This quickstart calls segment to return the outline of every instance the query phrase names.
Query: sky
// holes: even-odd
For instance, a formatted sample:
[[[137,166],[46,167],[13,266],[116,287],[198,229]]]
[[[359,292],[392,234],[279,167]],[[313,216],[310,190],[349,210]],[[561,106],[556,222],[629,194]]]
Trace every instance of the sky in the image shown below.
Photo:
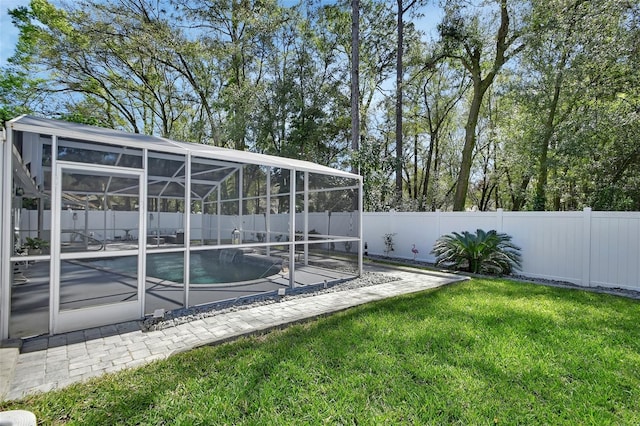
[[[28,6],[30,0],[0,0],[0,67],[6,66],[8,58],[12,56],[18,35],[18,31],[12,23],[7,11],[20,6]],[[436,20],[440,18],[441,11],[434,6],[429,6],[426,11],[426,16],[416,22],[420,26],[434,28]],[[280,0],[284,6],[290,6],[297,3],[299,0]],[[323,3],[330,4],[335,3],[335,0],[322,0]]]
[[[18,32],[14,25],[11,23],[11,19],[7,12],[9,9],[13,9],[20,6],[26,6],[29,4],[29,0],[0,0],[0,67],[6,65],[6,61],[13,53],[18,34]]]

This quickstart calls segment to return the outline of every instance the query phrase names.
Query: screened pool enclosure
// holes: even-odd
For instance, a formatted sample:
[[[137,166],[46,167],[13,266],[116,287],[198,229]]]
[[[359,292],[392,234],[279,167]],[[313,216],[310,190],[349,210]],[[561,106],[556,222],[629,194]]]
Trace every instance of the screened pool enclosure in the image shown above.
[[[362,270],[361,218],[362,180],[357,175],[307,162],[188,143],[53,120],[23,116],[6,123],[0,158],[2,164],[1,211],[2,215],[0,313],[0,338],[5,339],[67,332],[135,320],[168,311],[267,294],[280,294],[290,288],[329,283],[358,276]]]

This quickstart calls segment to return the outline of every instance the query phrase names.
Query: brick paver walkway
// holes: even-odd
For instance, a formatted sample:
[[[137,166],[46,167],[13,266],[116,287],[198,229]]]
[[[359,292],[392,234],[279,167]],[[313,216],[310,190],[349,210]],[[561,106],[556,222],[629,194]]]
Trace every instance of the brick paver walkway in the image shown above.
[[[379,271],[397,276],[399,280],[383,284],[289,300],[225,313],[158,331],[141,332],[138,321],[26,341],[21,350],[9,348],[0,348],[0,400],[16,399],[31,393],[48,391],[104,374],[143,365],[155,360],[167,358],[173,354],[200,346],[218,343],[252,333],[256,333],[340,311],[358,305],[399,295],[422,291],[465,279],[460,276],[419,271],[406,268],[398,269],[375,269]]]

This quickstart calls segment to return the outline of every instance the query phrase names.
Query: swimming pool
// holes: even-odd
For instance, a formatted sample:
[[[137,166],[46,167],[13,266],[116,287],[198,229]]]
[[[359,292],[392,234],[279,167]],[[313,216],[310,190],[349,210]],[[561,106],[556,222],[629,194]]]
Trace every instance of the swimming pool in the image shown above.
[[[232,283],[250,281],[270,276],[279,273],[281,269],[281,260],[272,257],[253,255],[246,255],[237,249],[225,250],[197,251],[190,254],[190,283],[196,285]],[[182,252],[176,253],[156,253],[147,255],[147,276],[161,280],[180,284],[184,283],[184,256]],[[86,260],[88,264],[95,267],[115,271],[119,273],[133,275],[137,274],[137,256],[127,256],[115,258]]]

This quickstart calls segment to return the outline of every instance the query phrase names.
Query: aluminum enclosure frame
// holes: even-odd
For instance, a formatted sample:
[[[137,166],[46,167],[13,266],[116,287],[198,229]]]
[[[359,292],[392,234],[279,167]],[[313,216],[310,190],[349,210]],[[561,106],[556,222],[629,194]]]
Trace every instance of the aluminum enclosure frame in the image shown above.
[[[211,146],[179,142],[152,136],[133,134],[115,130],[29,116],[22,116],[8,122],[1,141],[0,160],[2,167],[2,184],[0,188],[0,214],[2,220],[0,250],[0,340],[11,338],[9,328],[12,304],[13,265],[22,260],[15,252],[13,221],[14,195],[23,186],[31,184],[43,193],[44,169],[34,162],[29,168],[17,163],[20,158],[14,151],[18,132],[52,138],[50,197],[61,190],[55,185],[63,185],[55,179],[60,177],[56,167],[58,153],[57,140],[63,138],[73,140],[75,144],[106,144],[141,153],[141,167],[135,168],[147,183],[150,179],[148,165],[151,152],[184,157],[184,178],[172,181],[168,177],[166,186],[175,181],[185,187],[183,201],[185,210],[183,222],[184,244],[178,247],[154,248],[154,253],[184,253],[185,277],[183,299],[184,307],[190,307],[189,273],[191,254],[198,251],[239,248],[248,251],[263,247],[268,254],[277,247],[287,246],[285,257],[289,259],[288,278],[291,287],[296,283],[296,262],[308,262],[310,246],[342,244],[346,248],[354,243],[357,251],[357,275],[362,274],[363,241],[362,236],[363,180],[359,175],[300,160],[278,157]],[[197,183],[192,176],[193,159],[205,160],[225,168],[230,173],[236,173],[239,189],[236,208],[242,219],[244,206],[251,197],[242,191],[245,166],[257,166],[271,172],[275,170],[287,171],[290,184],[286,202],[280,193],[277,197],[290,206],[287,232],[283,241],[271,239],[269,216],[275,216],[268,206],[265,215],[266,240],[259,243],[242,241],[240,245],[222,241],[220,235],[221,196],[219,186],[217,192],[217,208],[218,234],[217,241],[201,245],[193,245],[192,230],[192,203],[198,201],[193,188]],[[310,194],[315,192],[329,193],[333,191],[353,192],[357,198],[357,208],[350,214],[357,223],[352,235],[344,233],[334,235],[324,234],[309,236],[315,229],[310,229]],[[73,256],[61,255],[60,242],[61,212],[66,213],[59,200],[52,200],[46,229],[50,232],[51,252],[27,257],[30,261],[49,262],[50,272],[50,293],[49,334],[67,331],[56,328],[59,305],[60,282],[53,282],[54,277],[61,274],[59,261]],[[139,238],[148,235],[153,213],[147,206],[147,187],[140,191],[141,226]],[[344,186],[310,189],[309,180],[312,175],[340,179],[351,184]],[[144,288],[146,256],[151,251],[140,241],[139,261],[145,264],[139,267],[141,299],[140,303],[144,303]],[[270,206],[276,196],[267,188],[266,201]],[[297,229],[296,215],[300,215],[302,230]],[[303,189],[295,186],[299,179],[304,179]],[[89,258],[89,253],[79,253],[78,258]],[[40,221],[46,216],[40,211]],[[332,210],[328,210],[329,224]],[[302,203],[301,211],[295,208]],[[301,246],[304,257],[300,257]],[[106,257],[105,252],[97,255]],[[143,306],[140,318],[144,316]]]

